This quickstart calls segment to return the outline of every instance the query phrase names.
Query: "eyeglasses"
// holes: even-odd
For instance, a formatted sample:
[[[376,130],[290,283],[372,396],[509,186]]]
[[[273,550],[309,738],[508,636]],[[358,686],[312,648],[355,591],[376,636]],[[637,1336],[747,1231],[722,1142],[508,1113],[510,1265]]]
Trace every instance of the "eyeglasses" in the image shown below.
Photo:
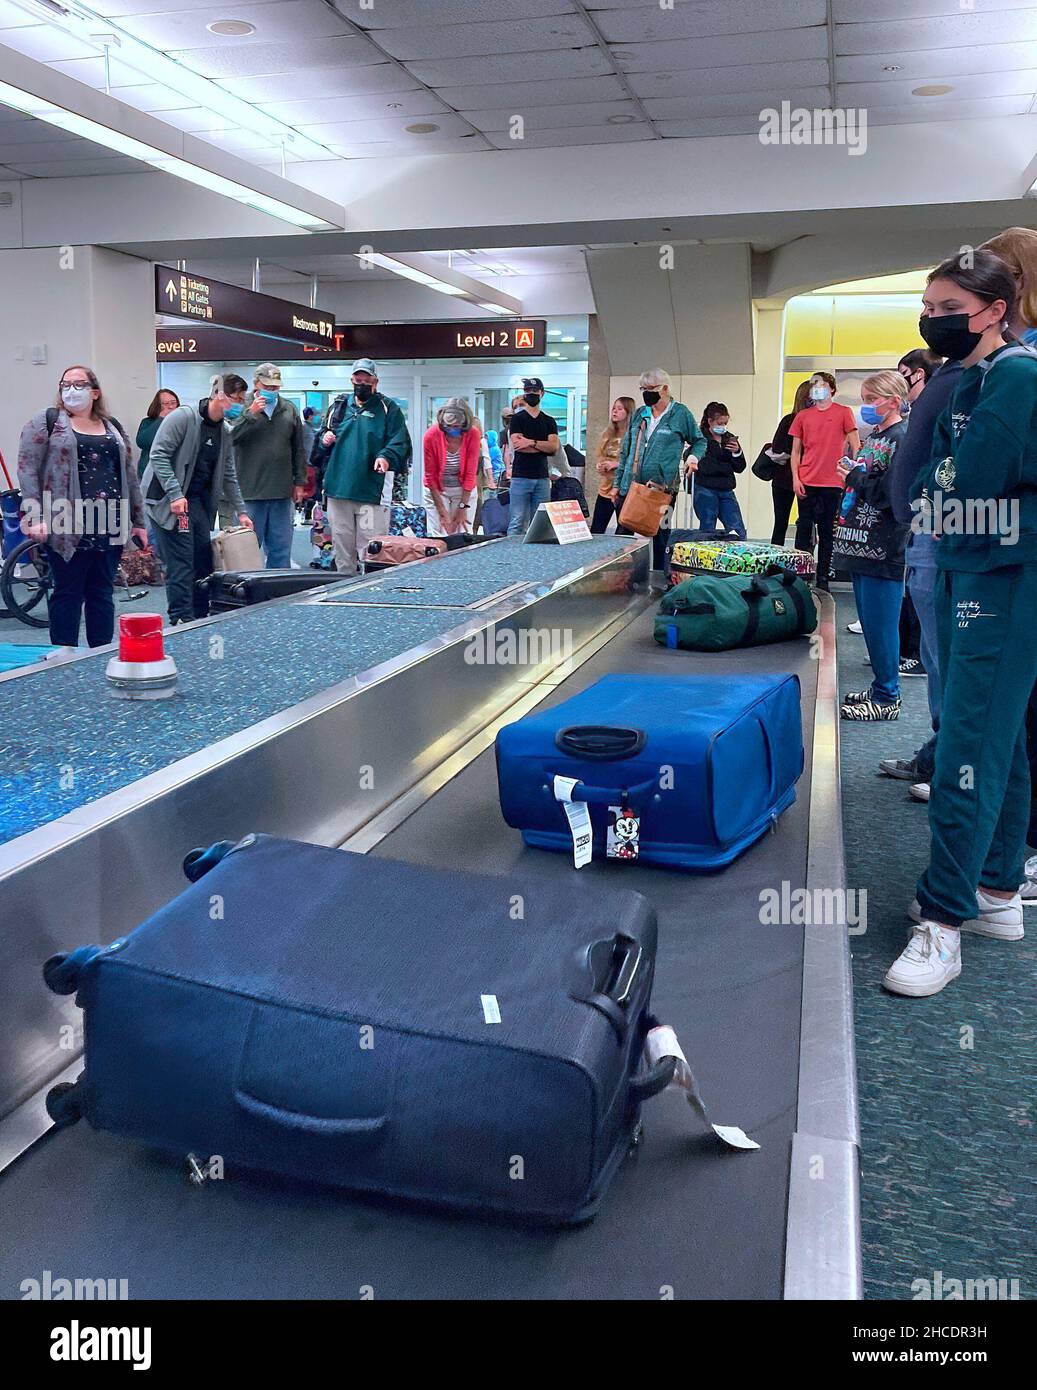
[[[94,389],[93,383],[87,380],[71,381],[63,381],[60,384],[61,389],[69,388],[80,389]]]

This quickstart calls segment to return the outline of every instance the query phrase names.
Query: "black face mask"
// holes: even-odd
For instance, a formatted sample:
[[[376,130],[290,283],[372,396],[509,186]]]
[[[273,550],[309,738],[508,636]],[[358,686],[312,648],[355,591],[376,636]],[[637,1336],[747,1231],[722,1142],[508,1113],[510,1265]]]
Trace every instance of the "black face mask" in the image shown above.
[[[529,392],[524,394],[523,399],[529,405],[536,406],[540,403],[541,395],[536,392]]]
[[[972,331],[969,327],[971,316],[965,313],[934,317],[923,315],[919,321],[919,333],[931,350],[939,356],[955,361],[959,361],[969,356],[978,345],[983,333]]]
[[[654,406],[661,398],[661,392],[654,390],[644,390],[642,393],[643,400],[646,406]]]
[[[358,384],[354,386],[354,391],[356,399],[362,402],[365,402],[370,399],[374,392],[374,387],[370,384]]]

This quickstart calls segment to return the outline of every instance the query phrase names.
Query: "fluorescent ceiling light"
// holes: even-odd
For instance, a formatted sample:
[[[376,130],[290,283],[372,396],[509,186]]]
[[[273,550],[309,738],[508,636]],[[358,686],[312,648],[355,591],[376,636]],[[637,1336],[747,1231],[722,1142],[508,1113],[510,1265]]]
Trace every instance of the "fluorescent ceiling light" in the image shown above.
[[[99,122],[69,110],[8,83],[0,82],[0,103],[52,125],[263,212],[295,226],[309,230],[338,229],[335,225],[314,214],[175,156],[158,147],[136,139]]]
[[[214,128],[225,121],[273,141],[278,150],[283,143],[287,155],[305,159],[330,161],[338,158],[326,146],[304,135],[244,100],[235,96],[119,27],[118,23],[75,1],[52,3],[48,0],[11,0],[14,4],[36,19],[42,18],[72,34],[101,53],[105,50],[105,34],[115,35],[118,43],[118,61],[132,68],[147,79],[183,96],[187,105],[193,105],[214,113]]]
[[[365,266],[375,265],[401,277],[452,297],[464,299],[498,316],[519,316],[522,312],[521,301],[494,289],[485,283],[446,266],[427,253],[394,253],[389,255],[372,251],[355,253],[358,260]]]

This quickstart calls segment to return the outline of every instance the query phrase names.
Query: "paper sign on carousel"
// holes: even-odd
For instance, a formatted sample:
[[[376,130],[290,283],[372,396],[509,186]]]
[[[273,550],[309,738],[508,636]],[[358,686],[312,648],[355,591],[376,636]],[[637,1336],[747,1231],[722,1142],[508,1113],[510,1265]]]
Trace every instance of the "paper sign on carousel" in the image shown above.
[[[591,533],[578,500],[565,500],[541,504],[536,512],[524,538],[527,543],[555,543],[564,544],[591,538]]]

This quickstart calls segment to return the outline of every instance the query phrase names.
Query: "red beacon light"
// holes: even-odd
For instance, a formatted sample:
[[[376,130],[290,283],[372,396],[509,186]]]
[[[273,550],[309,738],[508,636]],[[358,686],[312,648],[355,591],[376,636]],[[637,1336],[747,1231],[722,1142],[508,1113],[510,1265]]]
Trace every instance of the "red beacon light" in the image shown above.
[[[154,699],[169,698],[176,692],[177,668],[171,656],[165,655],[161,616],[157,614],[136,613],[119,616],[119,652],[107,662],[106,675],[111,693],[119,698],[134,699]]]

